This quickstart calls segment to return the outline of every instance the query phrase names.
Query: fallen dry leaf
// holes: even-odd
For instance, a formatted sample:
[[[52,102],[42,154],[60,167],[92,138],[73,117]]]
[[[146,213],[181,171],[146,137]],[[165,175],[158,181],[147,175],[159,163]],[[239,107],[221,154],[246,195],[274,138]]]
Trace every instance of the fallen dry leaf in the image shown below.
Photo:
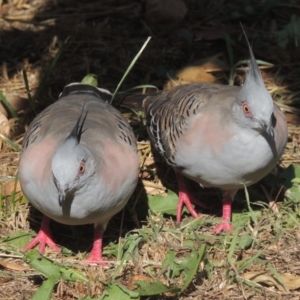
[[[300,124],[300,118],[297,114],[285,113],[286,119],[287,117],[287,122],[290,123],[298,125]]]
[[[2,181],[1,186],[1,194],[3,197],[6,196],[10,196],[12,192],[20,192],[21,190],[20,184],[19,181],[17,183],[15,187],[15,181],[13,178],[12,180],[6,181],[7,182]]]
[[[288,289],[292,290],[300,288],[300,276],[296,276],[292,274],[288,273],[284,273],[286,274],[281,275],[284,283],[285,285]]]
[[[12,277],[0,277],[0,284],[6,283],[13,280],[15,279]]]
[[[179,70],[176,74],[177,79],[170,79],[166,84],[164,88],[166,89],[170,89],[178,85],[182,84],[186,84],[192,82],[204,82],[211,83],[216,81],[215,75],[214,77],[211,72],[223,71],[229,69],[226,63],[219,59],[219,55],[215,55],[215,56],[207,58],[197,61],[192,64],[185,67]]]
[[[256,283],[261,283],[265,284],[269,286],[274,286],[279,290],[283,292],[287,292],[287,286],[283,287],[274,277],[270,275],[266,272],[248,272],[242,275],[244,279],[252,281]],[[283,281],[285,285],[285,281],[283,279]]]
[[[262,283],[266,284],[270,286],[275,286],[281,291],[286,291],[278,281],[273,277],[265,272],[249,272],[244,274],[243,273],[243,278],[258,283]],[[286,273],[281,275],[282,280],[286,289],[292,290],[300,288],[300,276],[298,276],[288,273]]]
[[[17,264],[9,262],[2,260],[0,260],[0,265],[5,268],[8,269],[16,271],[20,271],[29,270],[30,268],[26,266],[24,266]]]
[[[153,282],[154,280],[154,279],[148,276],[142,275],[134,275],[136,276],[132,276],[128,282],[127,288],[131,290],[133,290],[137,288],[138,286],[134,283],[137,281],[149,282]]]
[[[201,65],[198,66],[188,66],[178,72],[177,73],[176,75],[180,80],[190,82],[206,82],[211,83],[216,81],[216,77],[206,71],[206,69]]]

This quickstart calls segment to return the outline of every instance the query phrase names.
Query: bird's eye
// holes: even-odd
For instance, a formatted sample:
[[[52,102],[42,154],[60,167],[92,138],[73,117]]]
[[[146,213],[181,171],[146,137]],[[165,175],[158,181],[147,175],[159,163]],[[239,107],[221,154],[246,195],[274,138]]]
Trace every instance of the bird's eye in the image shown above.
[[[80,175],[80,176],[84,174],[85,170],[85,163],[83,162],[81,162],[79,168],[78,175]]]
[[[242,107],[244,114],[248,117],[252,117],[252,114],[250,106],[245,102],[242,103]]]

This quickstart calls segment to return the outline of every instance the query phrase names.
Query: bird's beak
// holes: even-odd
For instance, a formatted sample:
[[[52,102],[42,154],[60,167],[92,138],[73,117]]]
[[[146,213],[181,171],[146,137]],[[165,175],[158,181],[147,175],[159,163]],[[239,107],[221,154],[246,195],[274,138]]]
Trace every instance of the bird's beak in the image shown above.
[[[274,138],[274,129],[271,121],[267,123],[268,122],[262,121],[260,122],[259,123],[264,132],[268,133],[267,134],[273,138]]]
[[[58,192],[58,201],[60,206],[62,206],[63,205],[66,198],[66,195],[69,190],[68,186],[61,186],[58,181],[55,177],[53,173],[53,180]]]
[[[66,190],[64,189],[59,189],[58,192],[58,201],[60,206],[62,206],[65,200],[66,196]]]

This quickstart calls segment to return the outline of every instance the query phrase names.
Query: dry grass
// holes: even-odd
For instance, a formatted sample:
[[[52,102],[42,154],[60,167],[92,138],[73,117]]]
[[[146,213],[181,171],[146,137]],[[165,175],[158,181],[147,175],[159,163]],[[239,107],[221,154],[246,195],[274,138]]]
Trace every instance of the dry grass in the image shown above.
[[[272,68],[263,69],[263,75],[267,88],[285,112],[289,122],[289,141],[277,173],[291,164],[299,164],[300,159],[299,150],[300,137],[299,122],[299,47],[291,45],[285,49],[279,46],[275,37],[270,34],[288,24],[292,13],[300,12],[300,7],[283,2],[266,11],[264,16],[260,10],[261,3],[251,4],[257,10],[253,16],[242,4],[217,1],[185,1],[188,9],[187,16],[180,23],[151,25],[151,11],[139,1],[89,1],[84,4],[74,0],[64,1],[15,1],[0,1],[1,46],[0,50],[3,61],[0,76],[0,89],[7,99],[15,102],[20,118],[9,118],[9,138],[20,148],[23,134],[35,114],[56,98],[65,84],[81,80],[88,72],[98,74],[99,86],[114,90],[130,62],[148,36],[152,35],[152,40],[122,86],[123,90],[142,84],[152,84],[162,88],[169,74],[191,63],[221,52],[221,60],[229,69],[231,55],[236,62],[247,57],[247,48],[241,37],[238,21],[242,21],[250,37],[255,33],[254,46],[256,57],[274,64]],[[196,221],[187,214],[180,225],[176,225],[172,216],[151,213],[147,204],[147,195],[164,195],[177,188],[174,174],[164,163],[153,157],[142,120],[130,110],[122,108],[124,114],[131,123],[139,139],[139,150],[141,158],[141,181],[125,210],[112,219],[105,235],[104,255],[114,266],[108,269],[80,267],[79,263],[90,247],[92,238],[92,227],[88,225],[74,228],[53,223],[54,239],[65,248],[62,253],[47,252],[46,256],[66,266],[83,272],[90,283],[59,281],[56,285],[51,299],[84,299],[88,297],[100,297],[109,282],[118,282],[130,289],[134,289],[134,280],[139,279],[146,282],[155,279],[172,286],[181,286],[184,281],[183,275],[171,277],[172,266],[165,269],[163,263],[173,249],[176,259],[182,261],[191,254],[191,244],[196,251],[206,244],[205,258],[200,264],[196,275],[185,291],[179,296],[170,293],[146,299],[300,299],[299,288],[283,288],[279,282],[272,283],[268,278],[257,283],[244,277],[250,272],[265,273],[274,277],[288,273],[300,278],[299,249],[299,203],[286,200],[277,175],[270,175],[264,180],[249,189],[252,210],[248,211],[243,190],[239,194],[235,203],[233,221],[237,231],[233,234],[214,236],[209,233],[220,211],[219,194],[214,190],[200,190],[199,186],[189,183],[194,192],[211,207],[205,211],[200,210],[201,218]],[[45,278],[38,272],[25,263],[21,246],[31,233],[39,228],[41,215],[28,205],[14,179],[17,172],[19,153],[1,139],[0,148],[0,182],[1,186],[0,241],[0,299],[30,299]],[[28,109],[28,95],[21,70],[26,70],[31,95],[35,94],[51,62],[65,41],[68,41],[62,54],[39,96],[33,104],[34,109]],[[228,71],[225,67],[212,73],[219,82],[228,83]],[[222,37],[220,28],[232,37],[231,51]],[[234,79],[237,84],[243,80],[243,70],[236,69]],[[232,13],[240,13],[240,18],[235,19]]]

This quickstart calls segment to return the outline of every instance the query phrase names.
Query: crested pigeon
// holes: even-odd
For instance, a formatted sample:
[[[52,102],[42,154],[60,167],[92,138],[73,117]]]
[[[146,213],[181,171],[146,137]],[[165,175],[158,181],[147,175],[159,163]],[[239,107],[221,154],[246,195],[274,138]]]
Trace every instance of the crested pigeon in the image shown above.
[[[234,197],[238,190],[255,183],[268,174],[275,166],[282,155],[287,142],[288,132],[286,118],[279,108],[273,101],[264,84],[261,74],[250,45],[246,36],[250,54],[249,69],[246,75],[245,83],[242,87],[221,85],[213,83],[192,83],[178,86],[155,96],[148,96],[143,103],[146,116],[147,128],[151,142],[168,164],[173,167],[176,173],[179,187],[179,198],[177,208],[177,222],[180,222],[183,205],[185,204],[192,216],[199,217],[191,202],[205,206],[192,196],[187,189],[184,176],[197,182],[203,187],[215,187],[221,189],[223,193],[222,200],[223,204],[222,221],[214,228],[213,233],[232,230],[231,219],[231,208]]]
[[[26,197],[32,205],[44,214],[40,230],[37,235],[24,249],[28,250],[40,243],[39,253],[44,253],[46,245],[56,251],[61,250],[53,241],[49,225],[50,219],[69,225],[94,224],[94,240],[93,247],[85,264],[94,264],[105,265],[102,255],[102,242],[103,234],[110,219],[123,208],[134,191],[137,184],[139,171],[139,158],[136,145],[136,139],[130,126],[120,112],[105,101],[111,98],[111,94],[107,90],[99,89],[89,85],[76,83],[65,87],[58,100],[43,111],[33,120],[24,137],[23,148],[19,164],[19,176],[22,189]]]

